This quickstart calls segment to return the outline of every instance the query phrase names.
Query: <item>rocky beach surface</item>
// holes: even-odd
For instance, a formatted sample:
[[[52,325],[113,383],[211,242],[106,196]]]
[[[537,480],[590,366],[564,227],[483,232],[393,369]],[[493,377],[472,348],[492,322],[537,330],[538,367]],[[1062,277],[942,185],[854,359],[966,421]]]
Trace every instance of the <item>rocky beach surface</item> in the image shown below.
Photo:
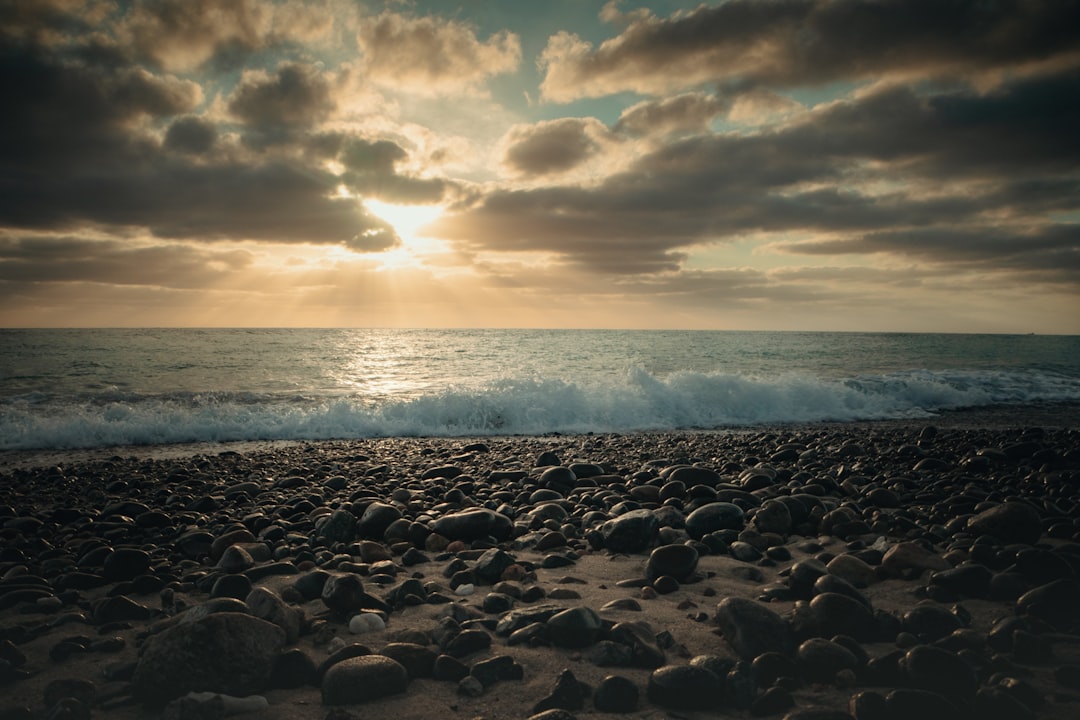
[[[458,439],[385,439],[279,445],[62,460],[43,464],[0,462],[0,719],[163,718],[193,720],[227,717],[347,720],[351,718],[785,718],[789,720],[1062,719],[1080,717],[1080,434],[1075,425],[994,427],[899,422],[747,431]]]

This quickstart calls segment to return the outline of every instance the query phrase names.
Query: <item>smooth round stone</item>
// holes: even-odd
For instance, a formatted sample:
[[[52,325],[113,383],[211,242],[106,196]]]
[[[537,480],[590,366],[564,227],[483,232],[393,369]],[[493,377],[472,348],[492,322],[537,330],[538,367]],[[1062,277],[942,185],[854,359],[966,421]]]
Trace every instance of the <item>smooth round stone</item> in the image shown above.
[[[702,667],[690,665],[667,665],[653,671],[649,678],[647,689],[647,698],[653,703],[669,709],[691,711],[718,711],[723,703],[725,689],[724,682],[712,672]]]
[[[792,518],[789,508],[785,503],[775,500],[768,500],[755,511],[753,523],[760,532],[765,533],[770,532],[785,535],[790,532],[792,525]]]
[[[241,600],[245,599],[252,589],[252,583],[247,577],[241,574],[228,574],[220,577],[215,581],[210,593],[211,598],[229,597]]]
[[[985,510],[970,518],[967,524],[967,531],[975,535],[989,535],[1008,544],[1014,543],[1031,545],[1037,542],[1042,534],[1042,522],[1038,512],[1030,505],[1024,502],[1014,501],[1001,504]]]
[[[608,675],[596,687],[593,696],[593,702],[595,709],[601,712],[620,713],[628,713],[637,710],[640,692],[635,683],[626,677],[615,675]]]
[[[717,605],[716,621],[724,638],[736,653],[743,659],[749,661],[766,652],[775,652],[786,654],[791,646],[791,636],[787,621],[761,603],[748,599],[736,597],[727,597]]]
[[[317,682],[317,667],[311,657],[301,649],[293,648],[280,653],[275,659],[269,681],[269,687],[276,689],[293,689],[302,687]]]
[[[889,572],[895,575],[901,575],[906,572],[927,570],[938,571],[950,569],[951,565],[939,555],[913,542],[902,542],[894,545],[888,549],[882,559],[882,566]]]
[[[686,519],[686,529],[691,538],[699,540],[710,533],[722,530],[741,530],[744,525],[744,514],[742,509],[733,503],[723,502],[714,502],[701,506],[689,514]]]
[[[356,529],[360,537],[378,540],[382,539],[384,534],[391,524],[401,517],[401,511],[395,506],[376,501],[367,506],[357,522]]]
[[[397,661],[382,655],[365,655],[344,660],[330,667],[324,675],[321,686],[322,701],[324,705],[341,705],[361,703],[405,691],[409,681],[409,676],[405,667]]]
[[[877,623],[871,609],[865,604],[846,595],[828,592],[817,595],[811,600],[809,605],[819,632],[823,636],[848,635],[861,642],[873,641],[878,633]]]
[[[681,482],[688,488],[697,485],[705,485],[711,487],[715,487],[721,480],[720,474],[716,471],[710,468],[695,466],[683,466],[676,468],[669,473],[665,479],[669,482]]]
[[[750,714],[756,717],[776,715],[792,707],[795,703],[793,696],[787,689],[780,687],[770,687],[754,699],[750,707]]]
[[[601,529],[604,548],[612,552],[625,553],[634,553],[643,551],[652,545],[658,535],[660,527],[659,520],[651,510],[641,508],[629,511],[604,523]]]
[[[897,720],[889,707],[885,696],[875,691],[861,691],[852,695],[849,699],[848,712],[855,720]]]
[[[444,653],[453,657],[460,658],[491,648],[491,635],[480,629],[466,629],[454,636],[446,645]]]
[[[574,471],[568,467],[557,465],[542,472],[537,481],[541,488],[553,490],[565,496],[576,487],[578,478]]]
[[[983,565],[968,563],[946,570],[933,573],[930,577],[930,583],[947,589],[967,597],[985,597],[989,589],[992,574],[990,570]]]
[[[1045,621],[1061,631],[1067,631],[1077,626],[1076,610],[1080,605],[1080,582],[1071,578],[1054,581],[1030,590],[1022,595],[1016,602],[1017,614],[1029,615]]]
[[[386,626],[385,622],[379,614],[369,612],[358,614],[352,617],[349,622],[349,629],[352,634],[363,634],[383,630]]]
[[[219,561],[217,566],[224,571],[232,573],[238,573],[251,568],[255,562],[250,552],[240,545],[232,545],[225,549]]]
[[[651,582],[662,576],[669,576],[681,582],[686,581],[696,570],[699,558],[698,552],[694,547],[683,544],[672,544],[659,547],[652,551],[646,565],[646,578]]]
[[[842,554],[830,560],[826,567],[829,573],[838,577],[849,583],[855,588],[862,589],[875,584],[879,581],[876,571],[873,566],[856,556],[849,554]]]
[[[903,619],[903,629],[908,632],[926,641],[934,641],[945,637],[961,627],[960,619],[941,605],[926,603],[918,605],[904,614]]]
[[[869,608],[871,608],[870,600],[852,585],[845,580],[836,575],[828,574],[818,578],[814,585],[814,590],[816,594],[835,593],[849,597],[859,602]]]
[[[741,541],[737,541],[730,544],[729,548],[729,552],[732,557],[743,562],[755,562],[762,558],[762,552],[749,543]]]
[[[977,692],[972,705],[973,715],[981,720],[1037,720],[1038,714],[1027,705],[1003,688],[999,687],[984,687]]]
[[[798,665],[787,656],[777,652],[767,652],[759,655],[753,660],[751,668],[755,682],[760,687],[771,687],[778,678],[785,677],[794,678],[798,676]]]
[[[477,508],[443,516],[435,520],[432,524],[431,530],[436,534],[451,541],[457,540],[470,541],[481,539],[490,535],[500,542],[510,538],[513,530],[513,524],[509,517],[485,508]]]
[[[808,599],[814,595],[813,586],[819,578],[830,573],[825,564],[815,558],[807,558],[792,565],[788,578],[788,584],[795,595],[800,598]]]
[[[590,608],[582,606],[565,610],[552,615],[546,622],[546,633],[549,640],[555,646],[565,648],[582,648],[593,644],[598,640],[603,629],[603,623],[599,615]]]
[[[103,572],[105,579],[109,582],[117,582],[131,580],[137,576],[145,573],[149,570],[151,562],[150,556],[146,551],[135,548],[118,548],[109,554],[104,560]]]
[[[978,680],[974,670],[966,661],[954,654],[941,648],[927,645],[919,645],[909,650],[901,661],[901,665],[910,681],[916,688],[951,696],[970,698],[978,688]]]
[[[797,659],[802,676],[811,682],[824,683],[832,683],[840,670],[855,670],[858,666],[858,662],[854,654],[843,646],[823,638],[811,638],[800,645],[797,651]]]
[[[910,718],[918,720],[955,720],[960,714],[959,709],[946,698],[939,694],[924,690],[905,688],[899,688],[888,693],[886,701],[889,708],[897,718]]]

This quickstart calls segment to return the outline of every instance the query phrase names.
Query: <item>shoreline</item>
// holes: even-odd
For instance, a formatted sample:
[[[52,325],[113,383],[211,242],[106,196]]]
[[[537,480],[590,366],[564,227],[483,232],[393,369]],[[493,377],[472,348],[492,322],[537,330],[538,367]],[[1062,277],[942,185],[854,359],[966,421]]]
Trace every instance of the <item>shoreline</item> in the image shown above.
[[[941,429],[997,430],[1031,428],[1078,430],[1080,426],[1080,403],[1062,403],[1013,406],[1007,405],[947,410],[928,417],[846,421],[826,421],[807,423],[779,423],[706,429],[648,430],[625,432],[553,433],[538,435],[399,436],[389,436],[309,440],[303,439],[204,441],[177,443],[91,447],[0,450],[0,471],[48,466],[66,463],[97,462],[115,457],[165,460],[229,452],[248,453],[300,446],[327,444],[331,445],[383,440],[418,439],[439,443],[461,443],[513,439],[611,436],[644,437],[678,434],[731,435],[777,432],[811,432],[817,430],[835,432],[933,427]]]

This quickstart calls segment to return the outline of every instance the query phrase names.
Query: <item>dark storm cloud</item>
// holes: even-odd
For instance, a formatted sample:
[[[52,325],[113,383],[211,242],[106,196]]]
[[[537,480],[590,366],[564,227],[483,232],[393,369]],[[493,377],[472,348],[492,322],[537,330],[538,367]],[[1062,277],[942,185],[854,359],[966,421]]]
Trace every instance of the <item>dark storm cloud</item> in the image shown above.
[[[951,227],[963,223],[984,224],[988,214],[1026,219],[1038,231],[1052,226],[1043,213],[1075,208],[1080,140],[1071,128],[1080,127],[1080,84],[1075,70],[1017,80],[982,96],[965,88],[921,97],[905,86],[889,86],[800,115],[788,124],[758,133],[701,135],[670,143],[638,159],[629,169],[595,186],[495,192],[475,206],[438,223],[437,230],[479,248],[554,252],[603,272],[661,271],[677,261],[688,246],[758,232],[870,233],[883,228]],[[1036,244],[1031,253],[1050,252]]]
[[[246,124],[254,128],[267,131],[309,127],[324,119],[335,107],[328,81],[317,69],[311,66],[294,63],[287,63],[280,66],[273,75],[261,72],[246,73],[230,97],[228,104],[229,111]]]
[[[546,74],[542,87],[545,97],[558,101],[630,91],[654,94],[711,82],[737,90],[762,85],[782,88],[903,75],[974,74],[1011,65],[1043,61],[1062,53],[1075,53],[1080,35],[1080,4],[1074,0],[1000,0],[992,3],[981,0],[732,0],[712,7],[706,6],[668,18],[638,16],[623,32],[595,48],[566,32],[552,36],[541,58]]]
[[[599,148],[596,136],[606,131],[603,125],[596,120],[585,118],[563,118],[530,125],[519,125],[511,129],[504,140],[506,146],[502,162],[513,172],[525,175],[549,175],[568,171],[579,165],[597,152]]]
[[[913,259],[948,264],[954,268],[1004,270],[1041,273],[1049,280],[1080,286],[1080,224],[1064,224],[1033,229],[992,227],[958,228],[927,228],[871,233],[857,238],[795,243],[780,246],[784,251],[806,254],[829,255],[885,253]]]
[[[690,131],[704,131],[716,116],[727,110],[727,104],[716,96],[706,93],[696,92],[678,95],[662,99],[638,103],[622,112],[613,130],[635,135],[661,134]]]
[[[364,212],[357,201],[333,197],[342,180],[289,154],[206,153],[221,144],[220,131],[207,119],[190,114],[202,97],[195,83],[132,66],[95,65],[71,54],[25,43],[6,46],[0,53],[0,79],[10,105],[0,115],[0,222],[16,227],[63,230],[86,224],[146,229],[162,237],[208,240],[226,239],[343,244],[358,251],[383,250],[399,242],[394,230],[383,221]],[[235,100],[236,111],[260,129],[282,124],[308,122],[327,109],[319,79],[308,70],[286,65],[276,75],[241,85]],[[389,184],[408,185],[383,166],[382,171]],[[163,144],[152,131],[153,124],[164,125]],[[293,111],[286,103],[313,101],[311,105]],[[419,189],[402,187],[400,194],[419,194]],[[375,172],[369,184],[382,177]]]
[[[177,119],[169,127],[165,136],[164,146],[168,150],[199,155],[204,154],[211,150],[217,138],[217,131],[215,125],[201,118],[190,116]]]
[[[92,240],[74,237],[0,237],[0,282],[8,283],[11,291],[18,287],[33,284],[85,282],[124,285],[146,285],[171,288],[196,288],[213,286],[250,265],[252,258],[249,253],[241,251],[222,252],[178,245],[131,246],[124,242],[104,240]]]

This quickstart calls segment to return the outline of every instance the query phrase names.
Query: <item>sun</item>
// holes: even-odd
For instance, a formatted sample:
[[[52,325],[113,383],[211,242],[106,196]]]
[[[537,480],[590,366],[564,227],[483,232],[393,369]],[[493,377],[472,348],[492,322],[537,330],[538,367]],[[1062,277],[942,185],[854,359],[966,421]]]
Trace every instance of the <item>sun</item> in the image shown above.
[[[392,226],[401,240],[401,244],[393,249],[381,254],[384,266],[395,267],[421,264],[424,256],[445,250],[444,243],[423,233],[424,228],[442,215],[444,208],[439,205],[413,205],[397,204],[371,199],[364,199],[364,206],[369,212]]]

